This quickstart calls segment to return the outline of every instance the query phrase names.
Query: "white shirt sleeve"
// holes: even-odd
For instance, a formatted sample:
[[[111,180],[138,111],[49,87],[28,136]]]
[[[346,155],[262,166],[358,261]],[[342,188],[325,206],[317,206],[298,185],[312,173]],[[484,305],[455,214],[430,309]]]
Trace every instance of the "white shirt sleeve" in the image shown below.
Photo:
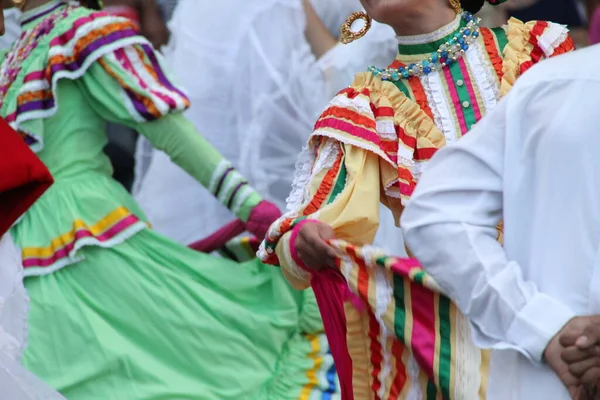
[[[439,151],[430,163],[404,213],[401,221],[408,247],[445,292],[471,321],[476,345],[485,348],[517,350],[534,362],[539,362],[548,343],[574,315],[573,311],[561,302],[539,291],[534,283],[525,280],[521,266],[509,258],[497,239],[496,225],[501,221],[503,212],[503,178],[505,167],[506,122],[509,115],[513,119],[523,119],[516,125],[525,128],[517,134],[526,135],[527,99],[513,90],[495,109],[461,140]],[[509,108],[520,112],[508,112]],[[536,97],[535,102],[544,100]]]

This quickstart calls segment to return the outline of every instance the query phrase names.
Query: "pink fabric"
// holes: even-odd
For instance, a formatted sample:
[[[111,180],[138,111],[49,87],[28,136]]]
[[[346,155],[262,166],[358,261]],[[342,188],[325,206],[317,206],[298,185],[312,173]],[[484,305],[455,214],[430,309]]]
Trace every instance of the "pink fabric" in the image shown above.
[[[191,244],[189,247],[197,251],[205,253],[210,253],[224,247],[226,243],[238,236],[246,231],[246,226],[241,220],[236,220],[223,227],[213,234],[206,238]]]
[[[266,235],[270,226],[282,215],[279,209],[273,203],[263,200],[253,208],[249,216],[248,222],[246,224],[247,231],[262,240]]]
[[[589,29],[589,38],[591,44],[600,44],[600,6],[597,6],[590,20]]]
[[[476,100],[476,96],[471,80],[467,66],[463,56],[458,61],[464,79],[464,83],[468,91],[469,96],[472,100],[471,105],[473,109],[475,116],[475,120],[478,121],[482,118],[482,115],[478,104]]]
[[[312,287],[320,311],[331,352],[335,362],[340,384],[342,399],[347,400],[354,400],[352,385],[352,360],[348,351],[346,321],[344,310],[344,303],[345,297],[349,289],[347,284],[340,272],[333,269],[326,269],[314,274],[312,282]]]
[[[449,68],[443,68],[444,75],[446,80],[447,86],[449,90],[456,114],[458,118],[462,134],[465,134],[467,131],[467,127],[462,105],[460,101],[458,93],[454,85],[454,81]]]

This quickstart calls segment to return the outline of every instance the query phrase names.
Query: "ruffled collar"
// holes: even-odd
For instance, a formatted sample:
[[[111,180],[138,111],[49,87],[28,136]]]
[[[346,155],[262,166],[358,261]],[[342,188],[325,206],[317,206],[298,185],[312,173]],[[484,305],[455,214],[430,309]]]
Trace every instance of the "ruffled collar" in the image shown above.
[[[433,32],[425,34],[408,36],[397,36],[399,54],[397,58],[402,61],[405,57],[412,58],[411,56],[429,54],[438,50],[438,48],[450,39],[458,31],[467,24],[459,13],[455,19],[448,24],[440,28]]]
[[[61,8],[70,2],[67,0],[53,0],[40,6],[24,12],[21,15],[19,19],[22,28],[26,28],[30,25],[39,22],[43,18],[55,11]]]

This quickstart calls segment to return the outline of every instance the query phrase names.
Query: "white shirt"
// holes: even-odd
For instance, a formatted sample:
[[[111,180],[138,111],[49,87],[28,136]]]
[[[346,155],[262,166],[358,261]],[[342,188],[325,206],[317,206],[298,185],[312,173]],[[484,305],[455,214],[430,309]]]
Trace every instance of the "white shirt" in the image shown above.
[[[22,12],[16,8],[11,8],[3,10],[5,29],[4,35],[0,36],[0,50],[9,49],[20,35],[21,33],[21,28],[19,19]]]
[[[540,363],[545,346],[567,321],[576,315],[600,314],[600,108],[597,97],[600,92],[600,72],[594,60],[600,59],[599,45],[541,63],[525,74],[506,97],[463,139],[439,151],[429,165],[403,215],[401,223],[409,247],[425,268],[472,321],[474,341],[479,346],[493,349],[488,400],[521,400],[526,399],[569,400],[566,389],[548,367]],[[497,244],[495,227],[504,216],[505,248]]]

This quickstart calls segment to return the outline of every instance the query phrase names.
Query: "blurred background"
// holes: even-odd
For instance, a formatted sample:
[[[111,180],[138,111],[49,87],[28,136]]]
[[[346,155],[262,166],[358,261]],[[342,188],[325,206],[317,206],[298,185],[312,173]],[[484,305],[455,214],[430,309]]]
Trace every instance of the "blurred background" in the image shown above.
[[[600,0],[510,0],[501,6],[493,7],[486,5],[480,14],[484,26],[500,26],[512,16],[521,20],[548,20],[569,26],[578,47],[584,47],[600,41]],[[139,25],[141,31],[158,50],[168,45],[171,31],[178,26],[171,26],[169,22],[178,8],[184,1],[192,1],[206,4],[206,12],[199,12],[197,16],[198,23],[202,24],[207,18],[211,18],[209,2],[198,0],[104,0],[105,11],[132,19]],[[335,57],[338,27],[350,12],[360,8],[358,0],[311,0],[308,8],[304,7],[304,21],[296,26],[304,27],[304,33],[316,60]],[[113,163],[115,177],[130,191],[134,180],[136,143],[138,139],[137,133],[126,127],[111,124],[108,129],[110,139],[106,151]],[[0,48],[8,48],[19,35],[19,11],[13,8],[10,0],[2,0],[7,30],[6,35],[0,39]],[[330,91],[336,91],[351,82],[342,82],[357,71],[347,67],[347,74],[341,74],[338,81]],[[232,20],[214,21],[226,25],[232,23]],[[383,32],[393,39],[393,32],[389,30]],[[322,34],[318,31],[324,27],[330,32]],[[370,60],[366,57],[363,68],[367,67]],[[179,82],[185,87],[187,82]]]

